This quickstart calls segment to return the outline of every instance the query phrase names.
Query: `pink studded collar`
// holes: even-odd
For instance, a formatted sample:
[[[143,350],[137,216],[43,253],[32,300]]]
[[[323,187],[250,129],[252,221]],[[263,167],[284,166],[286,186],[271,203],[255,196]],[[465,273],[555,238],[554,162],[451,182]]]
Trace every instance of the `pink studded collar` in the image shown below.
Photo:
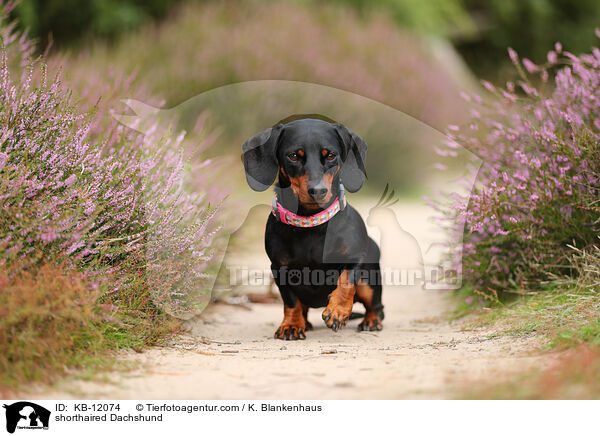
[[[273,198],[272,208],[272,212],[282,223],[298,227],[314,227],[323,224],[331,219],[340,211],[346,207],[346,202],[344,189],[343,185],[340,185],[340,194],[332,204],[326,209],[314,215],[308,216],[300,216],[286,209],[278,202],[277,197]]]

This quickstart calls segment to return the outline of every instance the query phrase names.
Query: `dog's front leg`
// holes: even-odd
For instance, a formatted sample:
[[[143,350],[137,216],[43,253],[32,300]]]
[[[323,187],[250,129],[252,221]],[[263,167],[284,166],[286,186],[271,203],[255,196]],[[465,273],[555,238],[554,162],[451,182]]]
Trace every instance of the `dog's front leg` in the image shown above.
[[[340,274],[337,283],[337,287],[330,293],[328,304],[322,315],[323,320],[325,321],[326,325],[336,331],[342,328],[347,322],[351,315],[356,287],[351,276],[351,271],[345,270]]]
[[[279,289],[284,305],[284,317],[280,325],[274,335],[275,339],[291,340],[306,339],[305,331],[312,329],[312,325],[307,320],[308,307],[302,303],[287,285],[285,285],[285,275],[286,269],[272,265],[271,267],[275,283]]]
[[[291,307],[284,303],[284,318],[281,324],[275,333],[274,338],[279,339],[289,340],[306,339],[305,331],[310,329],[310,323],[307,322],[306,315],[308,308],[297,299],[296,300],[295,306]]]

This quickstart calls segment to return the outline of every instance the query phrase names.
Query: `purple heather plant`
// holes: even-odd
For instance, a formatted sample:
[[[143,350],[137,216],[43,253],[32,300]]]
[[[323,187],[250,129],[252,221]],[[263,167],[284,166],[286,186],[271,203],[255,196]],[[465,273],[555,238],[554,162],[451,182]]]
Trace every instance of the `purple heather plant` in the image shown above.
[[[572,246],[584,249],[599,245],[600,207],[600,50],[594,47],[591,53],[577,56],[563,50],[558,42],[543,65],[537,65],[528,59],[520,59],[515,50],[509,49],[509,54],[522,79],[516,83],[508,82],[503,90],[483,81],[484,86],[493,96],[487,103],[477,95],[465,97],[472,105],[470,122],[463,126],[450,126],[447,145],[449,151],[461,144],[484,160],[470,197],[457,199],[446,211],[446,220],[465,223],[462,247],[452,247],[463,252],[462,266],[463,280],[479,293],[495,296],[501,292],[542,290],[544,283],[560,275],[574,275]]]
[[[151,293],[156,304],[179,316],[187,316],[197,310],[198,291],[211,291],[202,287],[211,256],[211,244],[219,229],[212,222],[215,211],[204,194],[188,192],[185,182],[186,173],[181,153],[177,152],[183,137],[150,139],[113,121],[108,122],[91,112],[79,113],[59,77],[49,78],[45,62],[31,62],[32,45],[25,36],[16,33],[8,22],[8,8],[0,5],[0,30],[2,38],[0,49],[0,265],[15,271],[32,269],[50,260],[86,271],[89,277],[102,277],[103,288],[109,290],[101,299],[118,306],[137,297],[126,292]]]

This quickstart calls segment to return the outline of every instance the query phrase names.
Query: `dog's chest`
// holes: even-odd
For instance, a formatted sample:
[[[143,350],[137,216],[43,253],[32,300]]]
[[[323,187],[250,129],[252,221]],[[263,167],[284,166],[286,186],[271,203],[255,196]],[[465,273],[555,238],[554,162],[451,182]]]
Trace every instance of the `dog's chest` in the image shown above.
[[[356,232],[349,232],[348,228],[354,228],[348,222],[346,214],[342,212],[323,225],[311,228],[299,228],[284,224],[270,217],[265,234],[265,249],[274,266],[315,267],[320,267],[325,264],[340,264],[353,263],[359,258],[364,245]]]
[[[312,234],[293,238],[292,237],[290,243],[285,244],[281,253],[281,260],[290,265],[304,266],[313,265],[318,265],[322,264],[324,259],[325,241],[326,239],[324,235],[318,235]]]

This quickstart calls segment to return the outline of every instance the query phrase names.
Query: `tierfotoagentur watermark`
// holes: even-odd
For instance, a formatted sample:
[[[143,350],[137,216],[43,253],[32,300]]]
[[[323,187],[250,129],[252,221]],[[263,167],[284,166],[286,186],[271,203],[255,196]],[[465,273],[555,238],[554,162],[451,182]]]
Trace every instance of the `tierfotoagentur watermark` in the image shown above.
[[[228,266],[229,285],[234,286],[264,287],[270,285],[274,278],[282,285],[311,286],[336,285],[341,271],[337,269],[293,268],[284,267],[277,270],[252,268],[244,266]],[[372,270],[358,271],[355,275],[355,281],[363,281],[388,287],[404,286],[408,287],[421,286],[425,289],[446,289],[460,284],[460,278],[456,270],[446,269],[440,266],[431,266],[422,268],[411,268],[399,269],[387,267],[382,268],[380,274]]]

